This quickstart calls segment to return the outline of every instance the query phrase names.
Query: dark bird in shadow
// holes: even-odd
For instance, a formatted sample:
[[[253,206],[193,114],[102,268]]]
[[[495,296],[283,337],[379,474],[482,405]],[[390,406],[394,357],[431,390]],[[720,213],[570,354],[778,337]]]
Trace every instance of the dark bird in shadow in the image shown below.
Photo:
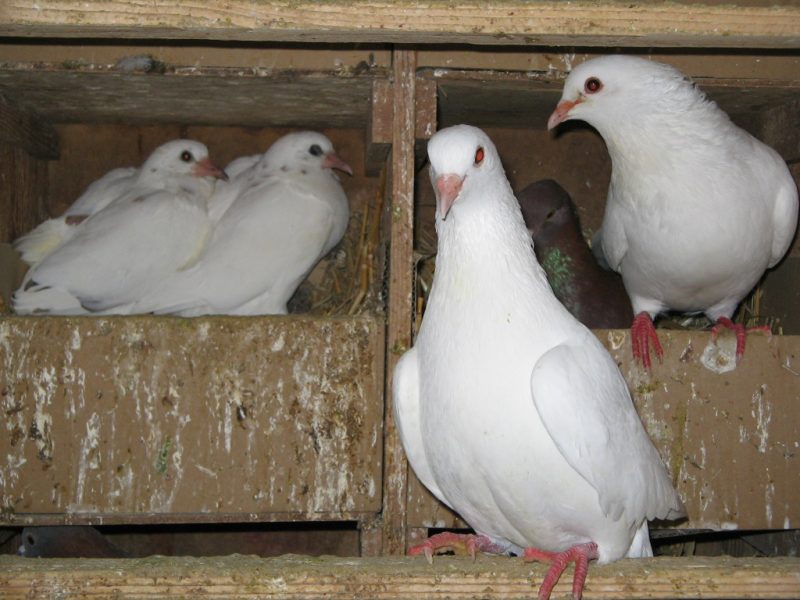
[[[604,270],[598,265],[582,235],[578,218],[574,205],[568,193],[556,182],[549,178],[530,184],[517,194],[523,217],[533,240],[535,253],[546,274],[555,295],[576,318],[589,328],[628,328],[633,318],[631,305],[620,276],[613,272]]]

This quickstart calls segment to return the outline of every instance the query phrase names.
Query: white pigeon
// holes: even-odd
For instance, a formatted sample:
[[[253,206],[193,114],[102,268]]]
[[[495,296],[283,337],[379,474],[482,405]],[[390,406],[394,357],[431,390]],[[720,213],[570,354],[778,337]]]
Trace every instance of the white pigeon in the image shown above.
[[[46,220],[31,231],[13,242],[13,246],[20,254],[23,261],[30,265],[38,263],[54,249],[72,236],[77,228],[86,218],[104,207],[127,191],[138,174],[138,169],[133,167],[114,169],[89,185],[81,196],[60,216]]]
[[[220,191],[229,203],[232,192],[235,197],[216,225],[212,237],[197,263],[191,268],[179,273],[137,303],[137,312],[169,313],[190,316],[209,314],[251,315],[287,313],[287,303],[298,286],[313,268],[343,237],[349,220],[348,200],[333,168],[352,174],[352,169],[336,153],[330,140],[321,133],[307,131],[288,134],[275,142],[257,163],[244,170]]]
[[[593,334],[557,301],[536,258],[518,205],[491,140],[478,128],[461,125],[441,130],[428,141],[431,176],[437,199],[436,227],[439,239],[436,271],[426,311],[414,347],[402,356],[394,373],[394,403],[400,435],[410,463],[420,480],[437,498],[459,513],[478,535],[438,534],[410,552],[429,555],[440,547],[464,544],[472,551],[524,553],[525,558],[553,562],[538,595],[546,599],[568,562],[576,561],[573,595],[580,597],[589,559],[607,563],[623,557],[652,556],[646,519],[671,519],[683,516],[683,506],[658,455],[641,424],[617,365]]]
[[[600,241],[607,264],[622,275],[635,315],[632,327],[633,354],[649,367],[649,341],[660,359],[662,353],[652,322],[661,312],[703,313],[715,323],[714,336],[721,325],[733,329],[737,336],[737,358],[744,353],[745,329],[730,320],[738,304],[756,284],[766,270],[779,262],[789,247],[798,222],[798,190],[788,168],[778,153],[732,123],[725,113],[676,68],[637,57],[615,55],[589,60],[574,69],[565,82],[562,98],[548,121],[548,129],[566,120],[581,119],[596,128],[606,142],[612,162],[612,174]]]
[[[149,156],[123,194],[99,210],[96,204],[87,207],[95,211],[73,229],[67,238],[31,268],[13,298],[14,310],[20,314],[45,314],[128,313],[131,304],[167,275],[189,266],[202,250],[210,232],[207,202],[213,191],[215,178],[224,178],[225,174],[209,160],[207,148],[199,142],[188,140],[175,140],[160,147]]]

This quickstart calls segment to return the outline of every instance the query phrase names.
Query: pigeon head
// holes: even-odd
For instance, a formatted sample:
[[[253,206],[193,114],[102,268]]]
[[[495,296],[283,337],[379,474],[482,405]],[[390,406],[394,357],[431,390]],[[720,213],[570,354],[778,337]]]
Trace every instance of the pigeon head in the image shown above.
[[[593,126],[607,139],[610,133],[630,123],[636,125],[640,116],[648,118],[661,118],[675,115],[679,118],[693,107],[711,104],[693,82],[672,66],[637,57],[621,55],[610,55],[588,60],[573,69],[565,82],[562,97],[548,120],[548,129],[552,129],[562,122],[575,119],[585,121]]]
[[[210,160],[207,147],[203,144],[193,140],[179,139],[163,144],[153,151],[143,165],[141,171],[143,177],[149,180],[161,178],[180,177],[197,177],[201,178],[210,177],[227,180],[228,178],[224,170],[218,167]]]
[[[526,226],[535,242],[539,239],[545,237],[551,232],[569,224],[577,225],[577,217],[574,207],[568,194],[559,184],[549,178],[531,184],[521,191],[517,196]]]
[[[433,135],[428,143],[428,154],[430,162],[430,175],[437,201],[437,219],[445,220],[456,202],[460,200],[460,205],[480,200],[481,195],[473,195],[464,201],[464,191],[470,189],[478,189],[486,183],[492,175],[498,172],[503,175],[502,166],[495,147],[488,136],[480,129],[467,125],[458,125],[443,129]]]
[[[312,169],[336,169],[353,175],[353,170],[347,163],[338,156],[334,149],[332,142],[323,134],[311,131],[303,131],[288,134],[278,139],[263,156],[261,165],[270,171],[299,172],[307,172]]]

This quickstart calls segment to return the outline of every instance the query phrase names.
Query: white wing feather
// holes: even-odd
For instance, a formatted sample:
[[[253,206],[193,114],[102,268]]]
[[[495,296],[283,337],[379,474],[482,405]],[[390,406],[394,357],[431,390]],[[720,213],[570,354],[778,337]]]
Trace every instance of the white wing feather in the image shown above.
[[[534,403],[548,432],[567,461],[598,493],[602,510],[614,521],[628,513],[634,522],[643,515],[648,519],[673,519],[683,515],[683,506],[669,479],[658,454],[644,430],[630,398],[625,382],[613,360],[590,333],[586,332],[583,339],[572,344],[555,346],[538,359],[531,376],[531,389]]]

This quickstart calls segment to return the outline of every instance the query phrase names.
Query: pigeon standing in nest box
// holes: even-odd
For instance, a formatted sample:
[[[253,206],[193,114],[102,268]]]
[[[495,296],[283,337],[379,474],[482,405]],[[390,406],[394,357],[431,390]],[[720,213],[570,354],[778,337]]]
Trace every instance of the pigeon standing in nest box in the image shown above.
[[[798,219],[798,189],[781,155],[731,122],[726,114],[675,67],[636,57],[616,55],[589,60],[574,69],[565,82],[563,94],[547,125],[551,129],[565,120],[580,119],[595,127],[605,140],[613,166],[603,224],[598,238],[607,264],[622,275],[635,315],[631,329],[634,356],[650,367],[649,346],[652,342],[657,357],[663,354],[652,321],[662,312],[703,313],[714,323],[713,335],[723,326],[737,333],[737,359],[745,352],[745,328],[730,321],[738,304],[757,283],[766,270],[780,261],[792,242]]]
[[[568,563],[576,562],[573,597],[580,598],[590,559],[606,563],[625,557],[652,556],[646,520],[680,518],[685,512],[668,474],[636,413],[626,383],[614,361],[595,336],[557,301],[537,260],[518,205],[491,140],[478,128],[463,125],[444,129],[433,136],[428,145],[432,182],[436,191],[437,266],[426,311],[414,347],[402,356],[393,375],[394,404],[399,431],[409,461],[420,480],[438,499],[460,514],[477,535],[439,533],[409,552],[430,556],[440,548],[462,545],[472,552],[513,553],[552,564],[540,588],[539,598],[546,599]]]
[[[150,155],[122,194],[102,208],[88,203],[86,208],[93,212],[77,224],[65,240],[51,250],[29,270],[21,287],[13,295],[13,308],[19,314],[84,314],[92,312],[128,314],[132,303],[170,274],[190,266],[200,254],[211,231],[207,205],[217,178],[226,178],[225,173],[210,161],[207,148],[202,143],[190,140],[176,140],[163,145]]]
[[[517,196],[525,223],[532,237],[537,258],[545,272],[555,295],[577,319],[589,328],[624,328],[629,326],[633,317],[630,303],[621,279],[618,274],[602,269],[596,262],[581,232],[575,207],[568,193],[555,181],[548,179],[535,182],[524,188]]]
[[[171,278],[138,302],[135,311],[179,314],[185,316],[212,314],[250,315],[287,313],[287,303],[298,286],[318,262],[342,239],[349,221],[348,201],[334,168],[352,175],[352,168],[338,156],[330,140],[321,133],[305,131],[288,134],[277,140],[258,161],[246,156],[239,165],[242,169],[228,184],[220,186],[211,203],[227,207],[215,225],[212,237],[196,264]]]

